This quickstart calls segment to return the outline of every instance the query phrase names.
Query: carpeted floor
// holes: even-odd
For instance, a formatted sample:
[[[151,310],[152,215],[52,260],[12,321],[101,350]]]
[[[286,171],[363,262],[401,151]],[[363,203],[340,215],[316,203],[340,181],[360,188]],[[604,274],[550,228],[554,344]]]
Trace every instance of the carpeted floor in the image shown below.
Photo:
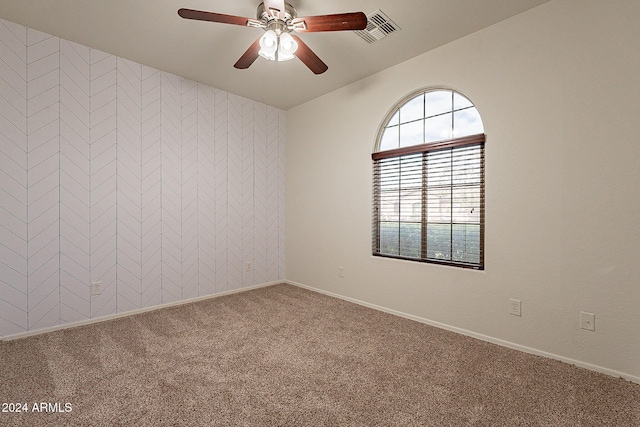
[[[27,413],[0,413],[0,426],[80,425],[85,426],[530,426],[640,426],[640,385],[541,357],[534,356],[380,312],[289,285],[278,285],[96,324],[0,343],[0,402],[27,404]]]

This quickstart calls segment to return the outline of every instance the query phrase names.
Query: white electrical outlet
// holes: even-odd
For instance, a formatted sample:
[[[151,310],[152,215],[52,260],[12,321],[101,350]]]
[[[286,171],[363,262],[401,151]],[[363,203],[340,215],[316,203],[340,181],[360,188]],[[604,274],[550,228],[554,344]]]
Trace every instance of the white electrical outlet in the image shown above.
[[[580,315],[580,328],[583,329],[591,331],[595,331],[595,314],[587,312],[582,312],[581,310]]]
[[[340,266],[338,268],[338,276],[342,278],[344,278],[344,267]]]
[[[100,295],[102,292],[102,287],[101,289],[102,282],[100,281],[96,281],[98,282],[92,282],[91,285],[91,295]]]
[[[510,299],[509,302],[509,314],[517,316],[521,316],[521,301],[516,299]]]
[[[246,262],[245,265],[245,271],[247,272],[251,272],[252,270],[252,262]]]

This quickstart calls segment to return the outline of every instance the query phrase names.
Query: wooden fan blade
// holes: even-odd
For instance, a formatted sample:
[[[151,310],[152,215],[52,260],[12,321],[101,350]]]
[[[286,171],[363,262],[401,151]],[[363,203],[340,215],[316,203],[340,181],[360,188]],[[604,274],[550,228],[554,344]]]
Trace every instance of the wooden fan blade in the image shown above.
[[[202,11],[182,8],[177,11],[182,18],[195,20],[215,22],[229,24],[244,26],[247,26],[249,22],[254,21],[253,19],[237,16]]]
[[[333,31],[356,30],[362,30],[366,28],[367,24],[367,16],[362,12],[349,13],[304,17],[296,18],[291,21],[295,30],[299,32],[316,32]]]
[[[246,69],[250,67],[255,61],[259,57],[260,43],[260,38],[258,38],[248,49],[240,58],[234,65],[235,68],[240,69]]]
[[[321,74],[328,70],[328,66],[301,40],[298,36],[292,34],[292,36],[298,44],[298,48],[295,54],[313,73],[317,74]]]
[[[276,10],[279,12],[277,16],[281,17],[279,18],[284,18],[285,8],[285,1],[283,0],[264,0],[264,5],[265,9],[267,12],[271,10]]]

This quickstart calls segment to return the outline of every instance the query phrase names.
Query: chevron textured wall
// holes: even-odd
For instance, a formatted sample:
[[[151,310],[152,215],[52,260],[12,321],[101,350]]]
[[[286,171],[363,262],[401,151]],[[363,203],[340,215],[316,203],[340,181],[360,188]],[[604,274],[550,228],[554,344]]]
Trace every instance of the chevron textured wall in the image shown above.
[[[284,279],[284,217],[285,113],[280,110],[0,19],[0,337],[51,327]],[[91,282],[101,281],[102,294],[91,295]]]

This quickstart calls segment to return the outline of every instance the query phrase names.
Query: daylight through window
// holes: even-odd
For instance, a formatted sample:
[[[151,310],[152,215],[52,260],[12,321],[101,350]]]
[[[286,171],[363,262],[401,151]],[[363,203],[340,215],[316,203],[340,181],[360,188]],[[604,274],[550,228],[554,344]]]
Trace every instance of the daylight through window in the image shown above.
[[[466,97],[452,90],[436,89],[416,92],[399,103],[389,114],[379,132],[373,156],[373,254],[376,255],[480,269],[484,269],[484,128],[478,111]]]

